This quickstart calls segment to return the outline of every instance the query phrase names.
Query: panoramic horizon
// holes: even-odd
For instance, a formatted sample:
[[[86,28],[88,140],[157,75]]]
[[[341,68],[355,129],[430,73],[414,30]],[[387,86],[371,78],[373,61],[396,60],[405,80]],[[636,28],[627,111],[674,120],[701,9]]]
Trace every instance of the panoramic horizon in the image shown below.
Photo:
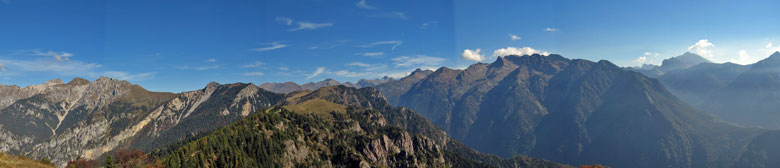
[[[780,9],[780,1],[725,1],[517,0],[481,1],[449,0],[403,1],[351,0],[150,0],[124,1],[0,0],[0,82],[0,167],[60,168],[129,167],[357,167],[552,168],[670,167],[691,168],[776,168],[780,166],[780,128]]]
[[[273,85],[282,84],[290,82],[300,85],[309,84],[315,84],[319,82],[323,82],[329,80],[334,80],[342,84],[347,84],[351,87],[356,86],[360,87],[357,81],[341,81],[331,78],[325,78],[319,81],[308,81],[304,83],[297,83],[293,81],[268,82],[258,83],[238,81],[236,82],[221,83],[216,81],[211,81],[203,83],[201,88],[198,88],[190,90],[175,91],[157,90],[151,90],[149,91],[161,92],[180,93],[202,89],[207,86],[207,84],[214,82],[221,84],[246,83],[261,86],[264,84],[269,84]],[[55,78],[46,80],[46,81],[39,83],[35,83],[24,86],[13,84],[7,86],[17,86],[22,88],[34,85],[40,85],[52,82],[61,82],[64,84],[80,79],[84,79],[91,82],[104,77],[112,79],[116,79],[129,82],[138,85],[132,80],[113,77],[111,75],[107,74],[92,79],[81,77],[74,77],[70,79]],[[397,80],[406,77],[415,71],[420,70],[426,71],[424,70],[436,71],[442,68],[446,68],[458,70],[465,70],[469,66],[457,68],[443,66],[436,68],[429,68],[425,69],[421,68],[416,68],[415,70],[405,73],[399,73],[398,76],[385,76],[373,78],[362,78],[358,80],[382,80],[386,77],[392,80]],[[624,67],[625,68],[634,68],[640,71],[647,68],[642,66],[653,65],[656,69],[662,65],[658,64],[645,63],[645,64],[636,66]],[[504,55],[507,56],[528,56],[536,54],[543,56],[547,56],[555,53],[520,53],[516,54]],[[689,54],[693,54],[707,60],[707,59],[695,53],[690,52],[686,52],[678,56]],[[774,51],[773,55],[779,55],[780,51]],[[479,63],[484,63],[491,64],[494,62],[480,62]],[[325,86],[331,86],[333,85],[327,84]],[[497,56],[501,58],[505,56]],[[724,62],[727,63],[734,63],[732,62]],[[525,55],[518,55],[520,54],[527,54]],[[498,59],[496,56],[494,59]],[[593,61],[592,59],[587,61]]]
[[[80,77],[93,80],[102,75],[138,83],[150,90],[176,92],[200,89],[211,80],[223,83],[246,82],[256,83],[293,81],[300,84],[319,81],[329,78],[344,82],[385,77],[401,77],[416,69],[436,69],[444,66],[458,70],[477,62],[492,62],[496,57],[510,54],[553,53],[572,59],[607,60],[625,68],[649,64],[659,65],[665,59],[691,52],[717,63],[731,62],[744,65],[766,58],[774,51],[780,50],[780,36],[774,30],[780,29],[778,13],[770,8],[780,4],[773,1],[751,2],[629,2],[615,1],[593,4],[576,1],[528,2],[524,1],[484,2],[454,1],[415,1],[413,7],[382,1],[261,1],[180,3],[184,1],[89,2],[33,1],[4,0],[0,5],[0,15],[10,26],[0,27],[0,33],[8,43],[0,47],[0,84],[26,86],[57,78],[65,80]]]

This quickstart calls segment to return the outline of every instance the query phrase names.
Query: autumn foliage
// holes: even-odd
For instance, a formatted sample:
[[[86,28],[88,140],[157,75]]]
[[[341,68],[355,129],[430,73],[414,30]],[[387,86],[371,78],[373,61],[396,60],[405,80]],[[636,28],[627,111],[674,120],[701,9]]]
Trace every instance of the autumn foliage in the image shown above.
[[[95,168],[99,167],[114,168],[159,168],[163,167],[160,161],[154,157],[150,157],[144,153],[137,149],[133,150],[128,150],[124,149],[119,151],[115,152],[111,155],[107,156],[105,160],[103,165],[100,165],[98,161],[94,160],[87,160],[80,157],[75,160],[69,161],[66,167],[71,168]]]

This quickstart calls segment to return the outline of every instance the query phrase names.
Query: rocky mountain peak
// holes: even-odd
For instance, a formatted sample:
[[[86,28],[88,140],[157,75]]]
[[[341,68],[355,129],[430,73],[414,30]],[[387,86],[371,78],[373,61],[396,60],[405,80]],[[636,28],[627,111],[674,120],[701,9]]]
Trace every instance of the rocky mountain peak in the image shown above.
[[[35,93],[40,93],[45,91],[54,86],[60,85],[64,83],[61,79],[53,79],[39,85],[30,85],[24,88],[25,89],[31,91]]]
[[[670,70],[685,69],[701,63],[708,63],[712,62],[699,55],[693,53],[687,52],[681,55],[663,60],[660,69],[665,72],[672,71]]]
[[[416,70],[412,72],[409,76],[425,76],[433,72],[434,71],[428,70],[423,70],[419,68],[416,69]]]
[[[502,67],[507,66],[512,64],[511,61],[507,60],[507,58],[505,57],[498,57],[494,62],[490,64],[490,67],[493,68],[498,67]]]
[[[436,73],[449,73],[454,71],[458,71],[447,67],[442,67],[433,72]]]
[[[765,59],[768,60],[780,60],[780,51],[776,51],[767,58]]]
[[[74,79],[67,83],[67,85],[73,86],[84,85],[85,85],[90,83],[91,82],[87,80],[82,78],[74,78]]]
[[[337,85],[341,84],[341,83],[333,79],[329,78],[327,79],[326,79],[318,83],[322,83],[328,85],[328,86],[333,85]]]
[[[779,72],[778,66],[780,66],[780,52],[775,52],[767,58],[764,59],[752,65],[751,69],[758,70],[766,71]]]
[[[208,83],[206,87],[202,90],[208,93],[210,93],[214,91],[220,86],[222,85],[214,81],[213,81],[209,83]]]
[[[612,70],[623,70],[620,67],[607,60],[601,60],[597,62],[598,65],[599,63],[599,65]]]
[[[110,81],[115,79],[109,77],[103,76],[100,77],[94,81]]]
[[[91,84],[96,85],[110,86],[121,87],[132,86],[132,84],[125,80],[121,80],[103,76],[102,76],[95,80],[96,81],[91,82]]]

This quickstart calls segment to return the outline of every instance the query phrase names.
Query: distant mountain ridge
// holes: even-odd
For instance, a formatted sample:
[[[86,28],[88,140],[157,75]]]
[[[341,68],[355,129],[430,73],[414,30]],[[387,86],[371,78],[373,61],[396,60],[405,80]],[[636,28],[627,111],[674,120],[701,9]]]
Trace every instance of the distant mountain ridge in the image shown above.
[[[739,74],[728,84],[712,92],[710,97],[703,102],[701,107],[718,115],[727,120],[745,125],[756,126],[760,126],[775,129],[780,128],[780,123],[776,121],[780,120],[780,52],[776,52],[769,57],[756,63],[751,65],[749,69]]]
[[[682,69],[686,69],[699,64],[704,63],[712,63],[711,61],[699,55],[689,52],[685,52],[684,54],[666,59],[663,60],[661,66],[646,64],[644,64],[640,67],[629,67],[628,69],[642,73],[647,76],[655,78],[669,72]]]
[[[660,68],[662,71],[667,72],[674,70],[680,69],[684,69],[703,63],[710,63],[712,62],[703,57],[699,55],[688,52],[687,52],[683,54],[682,55],[663,60],[661,65]]]
[[[780,82],[776,82],[780,75],[780,60],[780,52],[775,52],[767,58],[751,65],[742,65],[731,63],[713,63],[696,59],[688,59],[692,63],[699,62],[701,63],[688,67],[681,67],[677,66],[679,61],[665,61],[663,67],[668,63],[670,67],[680,67],[672,70],[655,72],[630,68],[630,69],[658,79],[673,93],[681,99],[698,108],[714,114],[727,121],[747,126],[755,126],[776,129],[780,127],[776,121],[780,119],[780,115],[777,111],[780,107],[780,93],[777,88],[780,88]]]
[[[272,92],[279,93],[284,93],[284,94],[296,91],[305,90],[314,90],[318,89],[322,87],[331,86],[337,86],[342,85],[350,87],[360,88],[367,87],[372,87],[389,81],[393,81],[394,79],[386,76],[382,78],[369,80],[370,79],[361,79],[356,83],[346,82],[342,83],[333,79],[326,79],[322,81],[318,82],[309,82],[302,85],[299,85],[293,82],[273,83],[267,82],[259,85],[259,87]]]
[[[659,81],[638,73],[625,70],[607,61],[594,62],[578,59],[568,59],[556,54],[547,56],[535,55],[499,57],[494,63],[476,63],[463,70],[442,68],[402,85],[409,88],[394,89],[394,80],[375,87],[386,95],[400,95],[396,102],[389,101],[397,106],[406,106],[418,112],[448,132],[448,134],[481,151],[506,156],[521,154],[574,165],[601,163],[618,167],[734,167],[733,158],[739,156],[743,146],[765,130],[745,128],[726,123],[705,112],[697,110],[674,96]]]

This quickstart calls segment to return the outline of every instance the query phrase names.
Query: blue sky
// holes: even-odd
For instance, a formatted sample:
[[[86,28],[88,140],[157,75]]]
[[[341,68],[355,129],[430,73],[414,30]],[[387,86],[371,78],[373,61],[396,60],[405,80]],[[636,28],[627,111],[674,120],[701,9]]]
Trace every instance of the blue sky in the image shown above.
[[[121,1],[85,0],[73,1],[44,0],[0,0],[0,84],[24,86],[41,83],[54,78],[70,79],[80,77],[92,80],[102,75],[131,81],[152,90],[176,92],[200,89],[213,80],[221,83],[244,82],[257,83],[291,81],[300,83],[330,78],[346,81],[387,76],[402,76],[417,68],[432,69],[440,67],[463,68],[478,61],[491,62],[498,56],[509,54],[540,53],[555,53],[570,58],[582,58],[595,61],[605,59],[621,66],[635,66],[644,63],[658,64],[663,59],[681,54],[687,51],[699,53],[716,62],[754,63],[780,48],[780,10],[775,9],[780,3],[773,1],[516,1],[442,1],[438,0],[410,1],[349,0],[209,1],[163,1],[155,0]]]

